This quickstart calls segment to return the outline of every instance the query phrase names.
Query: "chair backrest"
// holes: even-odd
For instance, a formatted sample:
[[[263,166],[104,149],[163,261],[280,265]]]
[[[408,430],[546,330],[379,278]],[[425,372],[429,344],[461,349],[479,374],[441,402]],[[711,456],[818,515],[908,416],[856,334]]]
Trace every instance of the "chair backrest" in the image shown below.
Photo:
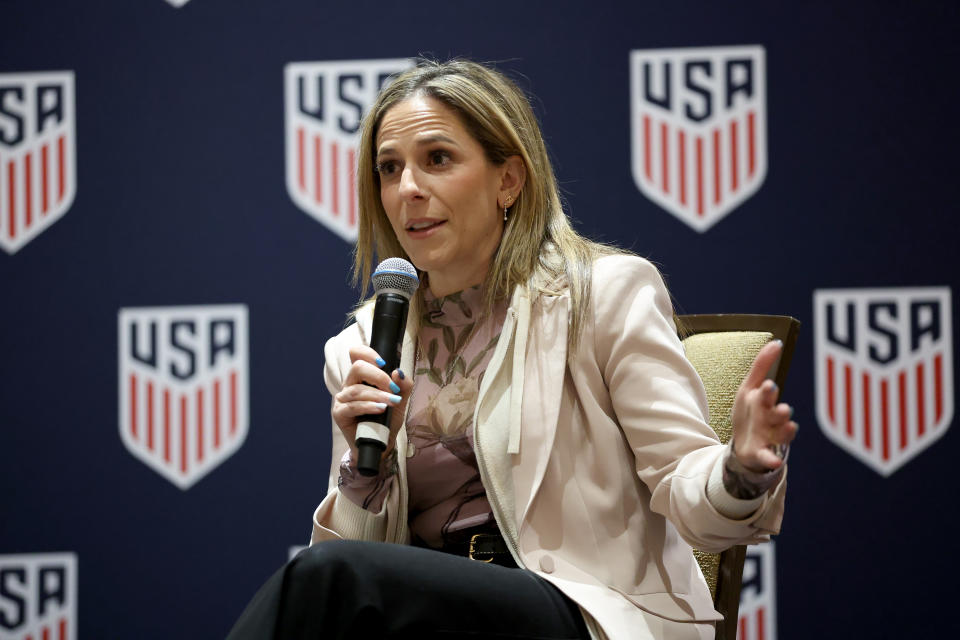
[[[793,353],[800,326],[799,320],[785,316],[730,314],[678,316],[678,331],[685,347],[687,357],[700,375],[707,393],[711,426],[723,443],[727,443],[732,435],[731,412],[736,391],[759,350],[769,341],[779,338],[784,344],[782,355],[771,375],[782,392]],[[739,545],[717,554],[693,550],[714,598],[714,606],[724,617],[724,621],[716,626],[716,640],[734,640],[736,636],[741,583],[746,547]]]

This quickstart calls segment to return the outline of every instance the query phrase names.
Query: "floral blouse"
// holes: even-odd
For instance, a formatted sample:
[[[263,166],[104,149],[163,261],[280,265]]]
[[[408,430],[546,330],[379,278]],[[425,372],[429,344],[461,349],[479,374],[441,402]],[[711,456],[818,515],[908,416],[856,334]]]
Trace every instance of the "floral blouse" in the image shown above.
[[[482,317],[482,292],[479,286],[436,299],[424,288],[425,304],[419,336],[413,388],[406,423],[408,446],[406,451],[409,498],[409,523],[413,544],[439,548],[457,531],[493,522],[494,518],[482,484],[474,450],[473,417],[482,377],[495,349],[506,314],[506,303],[499,304],[491,316]],[[380,476],[369,478],[361,476],[350,466],[348,452],[341,462],[340,491],[350,500],[368,510],[379,512],[395,471],[395,465],[386,465]]]

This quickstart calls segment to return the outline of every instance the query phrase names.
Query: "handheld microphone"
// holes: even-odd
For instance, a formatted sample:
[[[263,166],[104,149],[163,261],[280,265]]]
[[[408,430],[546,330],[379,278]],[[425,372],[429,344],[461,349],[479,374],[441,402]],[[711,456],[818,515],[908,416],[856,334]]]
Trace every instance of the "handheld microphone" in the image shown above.
[[[370,345],[386,363],[380,368],[389,374],[400,365],[401,350],[410,299],[420,284],[415,269],[407,260],[399,258],[388,258],[378,265],[372,277],[376,296]],[[379,473],[380,459],[389,439],[389,429],[392,407],[388,407],[385,412],[379,414],[359,416],[355,442],[358,451],[357,468],[363,476],[374,476]]]

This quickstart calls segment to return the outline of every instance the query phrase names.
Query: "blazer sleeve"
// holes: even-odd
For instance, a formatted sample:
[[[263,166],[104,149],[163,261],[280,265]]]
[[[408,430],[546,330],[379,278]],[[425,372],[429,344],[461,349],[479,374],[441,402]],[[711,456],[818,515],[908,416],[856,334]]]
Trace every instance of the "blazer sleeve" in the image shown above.
[[[761,542],[778,531],[783,505],[784,478],[755,511],[743,520],[733,520],[719,513],[707,498],[706,488],[710,473],[726,451],[707,422],[707,400],[701,380],[686,356],[677,334],[669,294],[657,269],[648,261],[632,256],[615,256],[599,260],[594,267],[592,296],[596,356],[610,394],[613,409],[634,455],[637,475],[651,492],[651,509],[669,519],[684,539],[696,548],[715,553],[736,544]]]
[[[356,322],[326,342],[325,349],[324,379],[331,396],[331,458],[328,483],[328,494],[314,512],[311,544],[331,539],[385,540],[387,525],[387,510],[390,499],[386,499],[380,513],[374,514],[357,505],[340,493],[338,486],[340,461],[349,446],[332,417],[332,397],[340,391],[345,376],[351,365],[349,354],[350,344],[363,342]]]

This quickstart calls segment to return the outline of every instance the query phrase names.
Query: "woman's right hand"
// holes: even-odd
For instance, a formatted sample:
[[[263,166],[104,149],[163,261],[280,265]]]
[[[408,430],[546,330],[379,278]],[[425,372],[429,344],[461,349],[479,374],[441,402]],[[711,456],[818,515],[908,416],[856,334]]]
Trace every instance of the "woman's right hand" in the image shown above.
[[[389,441],[384,455],[392,451],[398,430],[402,424],[406,405],[412,388],[412,380],[399,370],[394,370],[391,376],[379,368],[382,361],[376,351],[366,345],[350,348],[349,353],[352,364],[340,390],[334,397],[332,415],[335,422],[342,432],[350,447],[351,461],[355,463],[357,452],[355,442],[358,417],[384,413],[388,407],[392,407]]]

